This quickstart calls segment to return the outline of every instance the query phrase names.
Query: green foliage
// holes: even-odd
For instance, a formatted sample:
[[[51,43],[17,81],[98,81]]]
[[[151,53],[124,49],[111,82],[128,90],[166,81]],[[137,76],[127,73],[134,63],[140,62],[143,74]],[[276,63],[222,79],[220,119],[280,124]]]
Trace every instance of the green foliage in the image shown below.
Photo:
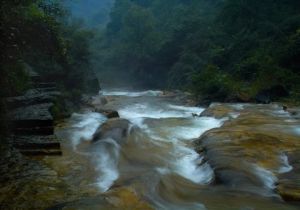
[[[19,63],[27,63],[45,79],[53,81],[57,81],[59,87],[67,91],[69,90],[76,89],[83,91],[87,90],[87,80],[94,76],[90,68],[90,52],[89,40],[93,36],[92,32],[85,29],[81,25],[76,22],[67,20],[66,12],[59,1],[55,0],[28,0],[26,1],[4,1],[1,9],[3,9],[2,20],[3,27],[1,27],[4,37],[1,41],[1,45],[4,50],[4,57],[2,62],[5,66],[7,73],[5,77],[11,81],[16,80],[22,81],[13,85],[14,82],[4,86],[9,87],[16,86],[17,90],[22,88],[17,86],[22,83],[24,76],[16,66]]]
[[[200,73],[195,74],[192,79],[192,88],[193,92],[197,95],[201,95],[203,98],[208,99],[214,101],[224,101],[229,95],[234,93],[235,89],[235,85],[233,78],[229,75],[222,72],[221,71],[217,66],[211,65],[209,65]]]
[[[48,81],[55,81],[60,90],[70,95],[69,99],[78,101],[78,94],[87,91],[91,91],[89,82],[95,80],[95,76],[91,69],[90,62],[90,48],[89,41],[93,36],[93,32],[87,30],[81,25],[76,22],[69,19],[66,11],[62,6],[60,0],[3,0],[1,3],[1,19],[0,26],[1,34],[0,47],[2,51],[1,56],[0,85],[0,111],[1,115],[0,134],[7,128],[4,122],[5,116],[2,116],[6,111],[3,97],[13,96],[18,95],[30,87],[31,82],[26,66],[29,66],[40,75],[43,80]],[[59,113],[63,106],[58,105],[54,108],[54,112]],[[97,85],[95,85],[93,92],[99,91]]]
[[[247,100],[253,100],[258,93],[276,86],[284,87],[291,95],[296,95],[300,92],[299,81],[300,70],[299,53],[300,3],[296,0],[216,0],[212,1],[202,0],[168,0],[164,1],[158,0],[149,1],[141,0],[117,0],[111,14],[111,20],[104,35],[101,40],[101,58],[98,63],[100,72],[113,71],[119,74],[129,74],[136,80],[141,81],[142,85],[149,85],[153,87],[192,89],[195,94],[209,96],[215,100],[226,101],[238,95],[246,96]]]
[[[26,71],[25,70],[26,68],[24,64],[22,63],[15,63],[15,64],[8,67],[9,68],[9,72],[7,74],[8,78],[7,79],[8,83],[7,85],[8,87],[12,87],[10,90],[10,95],[16,95],[20,94],[24,91],[30,87],[30,79]]]

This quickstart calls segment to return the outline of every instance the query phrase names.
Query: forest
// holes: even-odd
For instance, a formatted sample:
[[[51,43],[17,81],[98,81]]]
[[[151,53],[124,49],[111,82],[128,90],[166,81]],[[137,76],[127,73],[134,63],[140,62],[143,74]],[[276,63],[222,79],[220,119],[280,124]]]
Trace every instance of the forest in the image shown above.
[[[1,29],[3,36],[1,46],[3,50],[2,57],[1,96],[15,94],[26,88],[26,75],[22,69],[28,65],[50,78],[59,76],[64,83],[60,85],[66,88],[74,85],[80,89],[84,86],[85,81],[80,80],[82,72],[91,70],[97,74],[103,83],[114,82],[125,85],[129,83],[134,86],[139,87],[182,89],[192,91],[200,100],[219,101],[253,101],[259,93],[267,92],[270,100],[289,97],[294,100],[299,100],[299,30],[300,20],[299,16],[300,2],[295,0],[274,1],[222,0],[177,0],[173,1],[147,0],[116,0],[109,17],[101,9],[97,14],[96,5],[92,5],[95,15],[81,9],[81,13],[68,0],[64,3],[49,0],[23,1],[4,1],[1,7]],[[69,7],[78,18],[70,18]],[[101,3],[112,6],[112,1],[106,1]],[[106,20],[108,27],[102,27]],[[122,76],[114,77],[115,73]],[[96,19],[98,23],[92,22]]]
[[[123,73],[141,86],[170,88],[190,90],[202,100],[206,99],[210,101],[253,101],[259,93],[268,92],[269,100],[277,100],[283,97],[289,97],[299,101],[299,49],[300,3],[296,0],[268,0],[264,1],[248,0],[175,0],[169,1],[149,0],[118,0],[111,14],[111,19],[103,35],[99,57],[99,71],[108,73],[115,72]]]

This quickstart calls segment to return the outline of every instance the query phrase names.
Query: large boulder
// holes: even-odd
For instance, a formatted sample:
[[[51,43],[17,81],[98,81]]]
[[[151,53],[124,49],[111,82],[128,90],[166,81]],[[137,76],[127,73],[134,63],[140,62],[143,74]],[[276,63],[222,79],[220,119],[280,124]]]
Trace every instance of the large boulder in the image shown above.
[[[93,136],[93,142],[99,141],[99,140],[103,139],[112,138],[113,139],[120,144],[123,144],[126,140],[129,130],[130,126],[130,122],[128,120],[119,118],[115,118],[117,119],[110,119],[103,124],[98,128]]]

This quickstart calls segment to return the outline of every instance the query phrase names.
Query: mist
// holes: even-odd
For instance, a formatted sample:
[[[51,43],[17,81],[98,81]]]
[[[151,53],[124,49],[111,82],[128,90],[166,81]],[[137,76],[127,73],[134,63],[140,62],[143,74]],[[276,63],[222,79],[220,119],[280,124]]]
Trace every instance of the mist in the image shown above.
[[[110,16],[110,12],[113,6],[114,2],[114,0],[65,0],[64,3],[65,7],[68,9],[71,14],[73,18],[75,18],[83,20],[85,25],[88,27],[97,29],[101,28],[105,28],[107,23],[109,22]]]

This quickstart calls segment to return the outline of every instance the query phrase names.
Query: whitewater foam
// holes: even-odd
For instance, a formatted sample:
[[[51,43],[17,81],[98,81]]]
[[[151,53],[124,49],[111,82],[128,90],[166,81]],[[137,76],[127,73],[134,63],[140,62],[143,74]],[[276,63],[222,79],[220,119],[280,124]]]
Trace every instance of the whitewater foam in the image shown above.
[[[278,180],[276,176],[270,171],[257,165],[254,165],[254,172],[256,176],[260,178],[260,179],[263,183],[265,188],[272,190],[276,188],[276,183]]]
[[[205,110],[199,107],[189,107],[163,103],[158,106],[147,103],[138,103],[140,104],[130,105],[119,110],[120,117],[127,119],[140,128],[151,137],[152,143],[155,145],[161,141],[168,142],[174,144],[169,154],[173,154],[173,158],[169,158],[168,163],[169,167],[165,168],[156,168],[157,171],[162,174],[175,173],[197,184],[209,184],[214,178],[214,174],[213,170],[208,163],[202,163],[203,159],[200,155],[187,145],[186,145],[185,140],[192,140],[199,137],[206,131],[215,127],[219,127],[223,124],[223,120],[219,120],[209,117],[193,117],[192,113],[199,114]],[[166,119],[173,119],[177,117],[179,121],[173,125],[169,126],[171,122]],[[158,119],[162,119],[165,121],[154,121]],[[154,119],[149,122],[145,119]],[[160,123],[157,126],[154,122]]]
[[[169,135],[174,139],[187,140],[192,140],[201,136],[206,131],[214,128],[219,127],[223,124],[223,121],[214,118],[208,117],[204,117],[198,118],[199,117],[191,119],[191,123],[185,126],[177,126],[173,128],[171,128],[171,132],[169,132],[173,134]]]
[[[132,97],[149,96],[159,96],[163,95],[163,92],[161,91],[150,90],[146,91],[110,91],[102,90],[104,91],[100,91],[100,95],[101,94],[105,96],[123,96]]]
[[[120,147],[114,140],[109,138],[110,139],[104,139],[98,142],[96,146],[98,148],[97,151],[97,158],[95,159],[96,165],[96,169],[100,175],[98,179],[97,180],[97,184],[102,192],[106,192],[113,184],[115,180],[119,179],[118,163],[120,152]]]
[[[282,165],[279,169],[278,172],[281,173],[285,173],[289,172],[293,170],[293,167],[289,164],[288,157],[286,154],[282,154],[279,156],[279,160]]]
[[[99,126],[104,123],[107,119],[104,115],[98,113],[92,112],[89,112],[81,114],[76,113],[72,114],[71,118],[70,119],[71,123],[74,122],[71,127],[75,128],[73,133],[72,134],[71,139],[73,148],[76,150],[76,146],[82,141],[86,141],[91,140],[93,135]]]
[[[179,157],[180,158],[175,161],[175,167],[174,169],[176,173],[189,180],[195,183],[200,184],[208,184],[212,181],[214,177],[214,173],[212,169],[208,163],[203,163],[203,157],[202,157],[192,149],[186,147],[180,146],[175,149],[177,154],[175,155]]]
[[[194,107],[189,107],[170,105],[163,105],[163,103],[161,107],[154,107],[147,103],[138,103],[140,104],[131,105],[123,108],[119,110],[119,113],[122,118],[124,118],[128,119],[132,121],[132,123],[136,123],[140,125],[140,121],[136,119],[141,118],[161,119],[166,118],[187,118],[192,117],[193,112],[194,113],[199,113],[203,112],[204,108]]]
[[[300,127],[299,126],[295,128],[294,127],[294,132],[298,135],[300,135]]]

